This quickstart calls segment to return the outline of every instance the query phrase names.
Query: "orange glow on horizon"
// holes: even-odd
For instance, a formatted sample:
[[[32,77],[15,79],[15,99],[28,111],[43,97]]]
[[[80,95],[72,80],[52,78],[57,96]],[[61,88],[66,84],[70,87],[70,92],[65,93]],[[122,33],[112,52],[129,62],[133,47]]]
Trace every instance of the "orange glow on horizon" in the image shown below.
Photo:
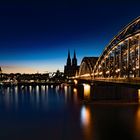
[[[47,67],[40,67],[42,66],[38,67],[40,66],[36,67],[34,67],[28,66],[30,67],[26,66],[19,66],[11,65],[5,66],[7,65],[3,65],[1,66],[2,70],[2,73],[8,73],[6,74],[14,73],[18,73],[25,74],[23,73],[27,74],[42,73],[52,72],[56,72],[56,70],[54,69],[49,68],[51,69],[48,71]]]
[[[13,66],[9,66],[7,67],[3,67],[2,70],[3,73],[29,73],[27,74],[37,73],[37,71],[32,68],[24,67]]]

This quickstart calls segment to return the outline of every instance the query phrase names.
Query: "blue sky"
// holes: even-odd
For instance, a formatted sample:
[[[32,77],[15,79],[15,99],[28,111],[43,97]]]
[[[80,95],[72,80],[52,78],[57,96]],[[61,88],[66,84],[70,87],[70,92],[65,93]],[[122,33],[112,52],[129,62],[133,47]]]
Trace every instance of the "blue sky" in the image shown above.
[[[58,0],[46,1],[23,1],[5,1],[0,3],[0,20],[1,18],[0,27],[0,66],[2,66],[4,72],[15,72],[30,73],[50,71],[55,71],[59,68],[62,72],[66,61],[68,48],[71,52],[71,56],[73,56],[73,52],[75,48],[77,55],[79,65],[81,60],[84,56],[99,56],[102,52],[104,48],[115,35],[127,24],[140,15],[140,1],[136,0],[123,0],[125,1],[117,0],[112,1],[110,0],[85,0],[87,1],[79,0],[68,0],[66,1],[62,0],[56,1]]]

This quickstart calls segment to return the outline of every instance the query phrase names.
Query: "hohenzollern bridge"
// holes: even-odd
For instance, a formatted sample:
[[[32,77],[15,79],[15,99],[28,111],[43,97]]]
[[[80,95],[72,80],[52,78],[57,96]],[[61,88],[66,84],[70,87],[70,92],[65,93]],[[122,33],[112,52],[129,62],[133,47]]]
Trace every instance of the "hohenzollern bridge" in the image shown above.
[[[109,43],[105,48],[99,58],[95,57],[87,57],[83,58],[83,59],[80,66],[79,72],[76,77],[76,78],[98,80],[105,80],[119,81],[129,79],[129,81],[136,80],[140,81],[140,17],[139,17],[133,21],[123,28]]]

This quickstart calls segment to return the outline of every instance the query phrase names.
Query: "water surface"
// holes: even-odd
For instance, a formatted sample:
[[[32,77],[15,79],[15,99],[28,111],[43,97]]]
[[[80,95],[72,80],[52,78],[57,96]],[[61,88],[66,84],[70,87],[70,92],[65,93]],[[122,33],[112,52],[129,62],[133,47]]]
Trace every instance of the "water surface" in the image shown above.
[[[119,140],[140,140],[140,106],[136,103],[109,103],[89,101],[87,102],[91,97],[94,91],[90,90],[89,86],[77,88],[70,86],[36,86],[6,87],[0,88],[0,139],[3,140]],[[132,90],[133,92],[137,90]],[[126,89],[123,91],[126,92]]]

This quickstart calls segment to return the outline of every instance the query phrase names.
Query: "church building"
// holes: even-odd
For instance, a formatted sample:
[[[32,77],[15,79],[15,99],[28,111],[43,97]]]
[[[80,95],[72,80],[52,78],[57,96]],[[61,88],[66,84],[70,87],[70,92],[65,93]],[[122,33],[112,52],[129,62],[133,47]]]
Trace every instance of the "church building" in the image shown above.
[[[72,60],[71,59],[70,55],[70,51],[68,51],[67,63],[66,64],[64,67],[64,75],[68,77],[71,77],[76,75],[76,72],[80,71],[79,70],[79,66],[77,64],[76,52],[74,50],[74,54]]]

